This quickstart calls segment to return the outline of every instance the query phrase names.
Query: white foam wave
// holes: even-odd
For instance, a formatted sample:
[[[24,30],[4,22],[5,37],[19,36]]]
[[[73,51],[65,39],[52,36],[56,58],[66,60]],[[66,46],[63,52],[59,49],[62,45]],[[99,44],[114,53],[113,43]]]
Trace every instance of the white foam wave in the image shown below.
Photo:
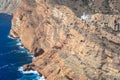
[[[26,54],[26,51],[22,50],[17,50],[16,53],[19,54]]]
[[[13,36],[8,35],[8,38],[12,39],[16,39],[12,37]]]
[[[7,44],[12,45],[16,46],[15,45],[15,44],[19,46],[20,45],[22,45],[19,39],[15,39],[14,41],[7,42]]]
[[[23,67],[19,67],[18,70],[18,71],[22,72],[23,71]]]
[[[5,65],[1,67],[0,66],[0,70],[4,68],[8,67],[8,65]]]
[[[30,74],[37,75],[37,76],[35,80],[45,80],[45,77],[43,76],[40,77],[39,73],[36,71],[31,70],[29,71],[23,71],[23,67],[19,67],[18,70],[19,71],[23,74]],[[22,79],[18,79],[16,80],[20,80]],[[34,79],[33,78],[33,80],[34,80]]]
[[[10,13],[8,13],[6,14],[11,16],[13,14]]]
[[[20,39],[18,37],[15,41],[18,43],[20,43]]]
[[[15,45],[19,45],[18,46],[22,45],[21,42],[19,42]]]
[[[39,75],[37,78],[37,80],[45,80],[45,77],[43,76],[40,77]]]
[[[24,49],[24,46],[19,46],[20,49]]]
[[[35,74],[40,74],[36,71],[31,70],[29,71],[25,71],[24,72],[23,67],[19,67],[18,71],[22,72],[24,74],[32,74],[30,73]]]
[[[30,57],[33,59],[36,58],[32,55],[27,56]]]
[[[20,53],[25,53],[27,51],[21,50]]]
[[[0,67],[0,70],[6,68],[10,66],[14,66],[16,64],[10,63],[12,64],[2,65],[4,66]]]

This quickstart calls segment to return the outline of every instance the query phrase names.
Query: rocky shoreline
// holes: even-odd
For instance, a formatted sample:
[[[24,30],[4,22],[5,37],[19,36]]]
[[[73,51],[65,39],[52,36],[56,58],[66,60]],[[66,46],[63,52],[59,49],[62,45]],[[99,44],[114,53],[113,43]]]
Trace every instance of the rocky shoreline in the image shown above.
[[[21,42],[30,52],[32,54],[36,57],[35,58],[32,63],[24,66],[24,70],[31,70],[29,69],[37,70],[38,72],[46,77],[46,80],[119,80],[120,78],[120,43],[120,20],[119,22],[120,16],[120,5],[119,7],[120,1],[118,0],[68,0],[22,0],[15,12],[13,13],[12,28],[10,33],[13,37],[17,37],[20,38]],[[82,14],[85,13],[84,15]]]

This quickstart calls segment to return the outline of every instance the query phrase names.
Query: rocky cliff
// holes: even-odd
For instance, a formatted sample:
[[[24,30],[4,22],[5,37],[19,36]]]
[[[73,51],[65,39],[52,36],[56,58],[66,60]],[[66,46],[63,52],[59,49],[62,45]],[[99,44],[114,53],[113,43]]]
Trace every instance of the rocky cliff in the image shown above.
[[[16,9],[19,5],[21,1],[22,0],[0,0],[0,12],[9,13],[14,13]]]
[[[36,58],[34,59],[32,63],[25,66],[25,70],[33,69],[38,71],[46,77],[46,80],[120,80],[120,14],[119,16],[120,10],[120,1],[118,0],[22,0],[19,6],[14,14],[12,25],[11,35],[14,37],[18,37],[20,38],[22,43],[31,53],[35,55]]]

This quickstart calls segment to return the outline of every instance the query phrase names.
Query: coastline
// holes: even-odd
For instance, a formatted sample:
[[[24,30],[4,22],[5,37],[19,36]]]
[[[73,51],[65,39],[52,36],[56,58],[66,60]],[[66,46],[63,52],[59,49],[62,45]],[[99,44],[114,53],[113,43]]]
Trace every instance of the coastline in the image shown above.
[[[26,73],[24,74],[30,73],[37,74],[39,76],[38,79],[39,80],[45,80],[45,78],[41,73],[37,71],[32,68],[28,70],[28,68],[27,67],[24,67],[30,65],[32,62],[31,63],[23,65],[23,66],[18,69],[18,71],[22,72],[23,74]],[[19,39],[19,43],[16,43],[22,48],[23,48],[29,52],[26,53],[28,53],[32,56],[32,60],[33,62],[33,58],[34,60],[35,58],[34,54],[31,54],[29,50],[30,49],[28,49],[24,46],[25,45],[21,43],[21,39],[17,36],[13,35],[10,33],[9,33],[8,38],[15,39]],[[13,18],[14,14],[8,13],[6,13],[2,12],[2,14],[6,14],[12,16]],[[11,33],[12,28],[12,24],[11,27],[10,31]],[[27,69],[25,71],[25,68]],[[18,78],[18,80],[19,80],[19,79]]]
[[[43,76],[41,76],[40,78],[40,76],[37,71],[29,70],[31,71],[23,71],[22,66],[21,71],[19,67],[25,64],[27,64],[31,63],[34,58],[34,56],[33,56],[29,53],[27,49],[25,49],[23,45],[21,43],[19,38],[15,38],[11,37],[9,31],[10,33],[11,25],[12,15],[9,15],[4,13],[0,13],[0,23],[1,21],[0,27],[1,25],[0,32],[0,36],[1,34],[2,38],[0,38],[0,45],[1,43],[0,50],[0,62],[1,60],[0,65],[0,80],[17,80],[19,77],[19,80],[30,79],[41,80],[41,78],[42,77],[43,79]]]
[[[18,72],[19,71],[23,74],[34,74],[40,77],[37,77],[37,80],[45,80],[45,77],[41,74],[35,70],[31,69],[28,70],[27,68],[25,71],[25,65],[29,65],[27,64],[24,65],[18,68]],[[30,56],[32,57],[32,61],[35,57],[31,54],[29,53],[28,49],[24,47],[20,41],[19,39],[19,43],[17,43],[20,47],[26,49],[28,54],[30,54]],[[13,36],[8,36],[9,38],[14,39],[18,39],[20,38],[11,37]],[[22,78],[18,79],[16,80],[21,80]],[[29,64],[31,64],[30,62]]]
[[[45,80],[45,78],[41,73],[37,71],[32,68],[29,69],[28,66],[29,65],[32,63],[31,61],[31,63],[23,65],[24,66],[19,67],[18,71],[19,71],[24,74],[35,74],[39,76],[37,79],[38,80]],[[19,38],[17,37],[18,38],[11,36],[13,35],[8,35],[9,38],[14,39],[19,39],[19,41],[18,45],[22,48],[26,49],[28,52],[26,52],[32,56],[32,62],[33,60],[34,58],[35,60],[35,56],[32,54],[30,54],[29,50],[26,48],[24,46],[21,42]],[[18,79],[16,80],[20,80],[22,79]]]
[[[14,37],[19,38],[24,46],[30,53],[34,55],[38,52],[38,54],[31,64],[26,65],[26,70],[32,69],[37,70],[37,71],[45,76],[46,80],[55,80],[53,79],[60,80],[69,80],[67,79],[79,80],[96,79],[94,80],[109,79],[115,79],[120,76],[119,71],[119,67],[114,64],[120,65],[119,64],[119,57],[117,56],[119,53],[120,47],[119,42],[120,44],[120,40],[119,36],[116,36],[114,28],[114,20],[120,16],[113,13],[109,14],[105,14],[100,10],[101,12],[96,13],[96,12],[88,17],[89,13],[84,12],[88,15],[81,15],[85,9],[83,7],[79,7],[79,6],[80,5],[75,2],[69,1],[65,1],[64,5],[63,5],[58,1],[55,2],[54,0],[49,2],[40,0],[42,2],[40,2],[36,0],[32,0],[31,2],[27,3],[27,0],[22,2],[21,1],[20,8],[19,6],[14,14],[14,17],[12,21],[12,25],[11,34]],[[75,9],[72,5],[78,5]],[[103,7],[103,12],[104,12],[105,9]],[[94,12],[97,9],[93,9]],[[81,13],[79,13],[79,9]]]

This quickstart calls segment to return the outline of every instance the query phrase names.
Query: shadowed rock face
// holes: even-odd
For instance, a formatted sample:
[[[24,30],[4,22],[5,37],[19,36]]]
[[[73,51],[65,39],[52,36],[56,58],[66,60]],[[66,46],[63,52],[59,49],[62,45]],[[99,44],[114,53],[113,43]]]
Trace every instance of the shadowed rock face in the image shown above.
[[[15,12],[15,11],[19,4],[21,0],[0,0],[0,12],[11,13]]]
[[[119,80],[120,78],[120,24],[119,5],[120,1],[118,0],[23,0],[20,4],[13,16],[11,35],[14,37],[19,37],[24,46],[33,54],[35,55],[37,54],[36,58],[33,60],[32,65],[28,65],[24,68],[27,70],[31,69],[39,71],[39,72],[45,76],[47,80],[88,80],[86,79],[93,80]],[[84,11],[86,14],[83,15]]]
[[[69,7],[79,18],[83,13],[83,12],[91,14],[99,13],[106,14],[120,14],[120,1],[118,0],[68,0],[70,1],[66,0],[52,0],[48,2],[50,2],[50,3],[54,5],[54,4],[63,5]]]

